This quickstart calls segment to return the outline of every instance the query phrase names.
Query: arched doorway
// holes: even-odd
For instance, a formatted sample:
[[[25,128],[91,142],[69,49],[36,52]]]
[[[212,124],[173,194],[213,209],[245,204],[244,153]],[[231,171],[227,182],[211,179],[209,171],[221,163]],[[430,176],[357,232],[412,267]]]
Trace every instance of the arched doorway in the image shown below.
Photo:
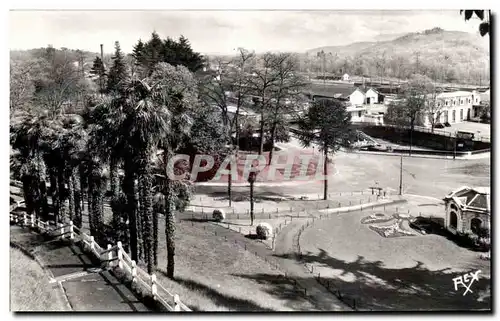
[[[456,230],[457,228],[457,224],[458,218],[456,212],[452,211],[450,213],[450,227]]]
[[[481,226],[482,221],[478,218],[473,218],[472,220],[471,218],[470,228],[473,233],[478,234]]]

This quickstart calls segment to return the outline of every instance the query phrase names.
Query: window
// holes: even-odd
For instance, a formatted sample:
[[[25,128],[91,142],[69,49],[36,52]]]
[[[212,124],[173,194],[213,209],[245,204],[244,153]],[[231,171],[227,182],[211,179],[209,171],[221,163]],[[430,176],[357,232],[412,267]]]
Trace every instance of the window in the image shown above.
[[[447,106],[449,105],[449,101],[447,99],[445,102],[446,107]]]
[[[452,112],[452,122],[456,122],[456,112],[454,109]]]
[[[452,229],[457,229],[457,223],[458,219],[456,213],[453,211],[451,211],[450,214],[450,227],[454,228]]]
[[[471,231],[476,234],[479,234],[479,232],[481,225],[482,222],[481,221],[479,218],[473,218],[472,220],[471,218],[470,227]]]
[[[441,102],[438,101],[437,103],[437,107],[441,107]]]
[[[460,121],[464,120],[463,119],[463,109],[460,109]]]
[[[464,104],[464,100],[462,98],[460,101],[460,105],[463,105]]]
[[[453,106],[457,105],[456,104],[456,100],[453,100]]]
[[[358,111],[358,117],[362,117],[362,111]]]
[[[471,99],[469,97],[468,102],[469,105],[471,103]]]

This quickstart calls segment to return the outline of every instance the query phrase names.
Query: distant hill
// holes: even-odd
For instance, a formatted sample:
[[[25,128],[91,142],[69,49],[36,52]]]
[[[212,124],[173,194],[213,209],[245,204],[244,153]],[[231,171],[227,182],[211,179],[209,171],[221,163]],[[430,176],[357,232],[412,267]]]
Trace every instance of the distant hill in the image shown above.
[[[369,42],[358,42],[342,46],[326,46],[307,50],[307,54],[315,54],[320,51],[335,53],[341,56],[360,54],[366,54],[374,51],[378,53],[386,52],[392,54],[399,54],[412,53],[416,51],[435,53],[441,51],[460,49],[459,50],[473,51],[475,48],[479,48],[478,54],[489,54],[489,48],[487,38],[483,38],[478,35],[459,31],[448,31],[438,28],[433,29],[422,32],[394,35],[394,39]],[[386,38],[391,37],[391,35],[382,35],[377,38]]]
[[[403,77],[407,77],[418,69],[420,73],[427,74],[431,77],[440,77],[444,72],[444,78],[450,81],[464,81],[470,78],[476,81],[489,79],[489,38],[474,34],[457,31],[448,31],[438,28],[422,31],[424,32],[409,33],[386,41],[358,42],[343,46],[328,46],[307,50],[306,55],[312,59],[322,50],[327,53],[337,54],[337,62],[343,64],[332,67],[334,72],[349,72],[353,74],[373,74],[378,75],[374,65],[382,59],[386,75],[397,75],[400,63],[407,70],[403,73]]]

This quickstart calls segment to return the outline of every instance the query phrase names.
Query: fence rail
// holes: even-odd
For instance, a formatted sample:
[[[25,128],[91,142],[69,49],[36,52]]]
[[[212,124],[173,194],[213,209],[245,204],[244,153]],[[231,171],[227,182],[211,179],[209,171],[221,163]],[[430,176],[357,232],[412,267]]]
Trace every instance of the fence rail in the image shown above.
[[[61,223],[54,225],[36,218],[34,214],[28,215],[25,213],[16,213],[10,212],[10,221],[18,225],[29,227],[38,230],[43,233],[49,234],[62,240],[67,240],[74,243],[81,241],[85,250],[91,253],[103,263],[111,268],[116,267],[135,282],[141,283],[146,290],[156,301],[160,303],[169,311],[182,311],[187,312],[192,310],[181,302],[178,295],[173,295],[158,282],[155,274],[150,274],[138,267],[136,263],[124,250],[120,241],[115,245],[108,244],[105,250],[95,241],[93,236],[87,234],[77,227],[73,225],[72,221],[64,225]],[[159,294],[158,289],[161,290]]]

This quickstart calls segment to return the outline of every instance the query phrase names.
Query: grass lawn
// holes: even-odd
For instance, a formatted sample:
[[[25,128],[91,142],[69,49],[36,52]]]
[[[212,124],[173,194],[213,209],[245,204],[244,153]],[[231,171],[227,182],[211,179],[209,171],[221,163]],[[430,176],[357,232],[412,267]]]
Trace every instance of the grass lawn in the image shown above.
[[[491,309],[491,301],[489,293],[490,271],[490,262],[479,259],[480,254],[461,247],[444,237],[437,235],[406,236],[391,238],[385,238],[370,230],[368,224],[361,224],[361,219],[367,216],[368,211],[341,214],[326,220],[317,221],[303,232],[300,239],[301,248],[304,254],[304,261],[309,265],[314,265],[314,272],[331,281],[336,288],[358,300],[359,308],[370,310],[446,310]],[[472,285],[472,292],[463,297],[464,289],[454,290],[452,278],[471,271],[482,270],[479,281]],[[386,209],[395,213],[395,207]]]
[[[164,223],[162,219],[160,223],[159,250],[159,267],[157,273],[158,280],[172,293],[178,294],[183,302],[195,310],[212,311],[273,311],[314,310],[314,306],[304,297],[292,294],[293,286],[284,281],[279,292],[276,287],[266,282],[258,282],[254,276],[261,275],[275,276],[279,279],[279,271],[275,270],[261,258],[245,250],[243,244],[226,241],[222,236],[215,236],[211,229],[203,229],[203,223],[195,223],[187,221],[180,221],[177,226],[176,253],[176,281],[172,281],[165,276],[167,263],[164,227]]]
[[[61,291],[57,283],[49,284],[49,277],[39,264],[34,260],[26,255],[20,250],[10,247],[10,287],[11,311],[71,311],[65,302]]]

